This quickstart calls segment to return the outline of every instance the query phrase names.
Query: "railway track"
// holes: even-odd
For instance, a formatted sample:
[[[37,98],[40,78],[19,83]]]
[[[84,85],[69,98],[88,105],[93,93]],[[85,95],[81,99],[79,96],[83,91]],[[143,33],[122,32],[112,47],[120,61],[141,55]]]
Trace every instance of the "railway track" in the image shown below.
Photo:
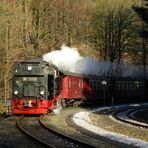
[[[93,146],[76,139],[73,138],[69,136],[65,135],[62,133],[58,132],[58,130],[55,130],[51,128],[46,126],[43,121],[43,116],[37,117],[28,117],[22,116],[18,118],[16,122],[17,126],[21,131],[34,140],[38,143],[42,144],[45,147],[58,148],[64,148],[62,147],[68,148],[73,147],[78,148],[82,148],[93,147]]]
[[[129,114],[129,115],[132,119],[137,121],[140,122],[147,124],[148,124],[148,122],[147,118],[148,114],[147,115],[148,111],[148,107],[143,107],[145,108],[137,109],[139,110],[136,109]],[[141,115],[136,115],[139,114]]]
[[[138,111],[143,109],[147,107],[143,106],[141,107],[131,107],[115,111],[112,115],[113,118],[121,122],[132,125],[133,126],[135,126],[141,128],[148,129],[148,124],[145,122],[138,121],[137,118],[136,119],[133,115],[134,112],[138,112]]]

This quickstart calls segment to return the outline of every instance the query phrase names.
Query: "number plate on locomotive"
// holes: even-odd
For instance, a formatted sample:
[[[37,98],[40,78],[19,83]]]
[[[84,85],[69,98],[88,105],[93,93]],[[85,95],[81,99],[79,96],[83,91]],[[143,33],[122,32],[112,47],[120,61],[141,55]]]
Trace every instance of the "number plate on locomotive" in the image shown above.
[[[23,77],[23,81],[37,81],[37,77]]]

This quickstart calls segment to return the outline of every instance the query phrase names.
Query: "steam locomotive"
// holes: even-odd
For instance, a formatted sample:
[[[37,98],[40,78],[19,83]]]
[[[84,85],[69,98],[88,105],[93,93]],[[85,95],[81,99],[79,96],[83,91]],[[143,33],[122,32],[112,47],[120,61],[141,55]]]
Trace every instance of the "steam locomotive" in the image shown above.
[[[141,101],[145,94],[145,81],[142,79],[138,80],[132,79],[122,79],[101,77],[93,76],[89,76],[81,75],[64,71],[57,68],[54,64],[43,61],[42,58],[27,58],[18,64],[13,75],[12,82],[12,109],[14,114],[47,114],[51,110],[55,108],[65,107],[67,105],[73,105],[73,106],[81,104],[82,102],[97,103],[108,104],[112,104],[125,101],[134,100],[134,102],[137,97],[137,101]]]

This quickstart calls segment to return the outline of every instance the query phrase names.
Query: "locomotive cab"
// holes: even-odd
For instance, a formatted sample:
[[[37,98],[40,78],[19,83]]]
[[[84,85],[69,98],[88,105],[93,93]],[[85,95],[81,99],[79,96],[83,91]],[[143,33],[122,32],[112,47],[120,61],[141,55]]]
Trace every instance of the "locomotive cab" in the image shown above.
[[[13,88],[12,93],[13,91],[12,98],[12,103],[13,113],[16,114],[46,114],[50,108],[53,108],[53,100],[52,102],[54,95],[59,93],[59,91],[58,87],[54,87],[54,85],[59,86],[60,82],[56,82],[55,79],[55,69],[48,63],[43,61],[42,58],[28,58],[21,62],[19,63],[16,68],[15,72],[13,76]]]

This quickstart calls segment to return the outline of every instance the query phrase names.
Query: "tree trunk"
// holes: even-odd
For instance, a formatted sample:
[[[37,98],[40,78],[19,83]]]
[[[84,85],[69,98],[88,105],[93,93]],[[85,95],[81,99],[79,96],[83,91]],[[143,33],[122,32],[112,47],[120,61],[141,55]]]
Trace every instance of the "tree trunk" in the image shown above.
[[[26,43],[26,0],[24,0],[22,1],[22,5],[23,19],[23,26],[22,30],[23,32],[23,43],[25,50],[27,46]]]
[[[7,80],[9,73],[7,72],[9,65],[9,59],[8,54],[10,46],[10,22],[8,21],[6,25],[6,64],[5,69],[4,84],[5,89],[4,96],[4,105],[5,107],[8,95],[8,85],[9,85],[7,81]]]

